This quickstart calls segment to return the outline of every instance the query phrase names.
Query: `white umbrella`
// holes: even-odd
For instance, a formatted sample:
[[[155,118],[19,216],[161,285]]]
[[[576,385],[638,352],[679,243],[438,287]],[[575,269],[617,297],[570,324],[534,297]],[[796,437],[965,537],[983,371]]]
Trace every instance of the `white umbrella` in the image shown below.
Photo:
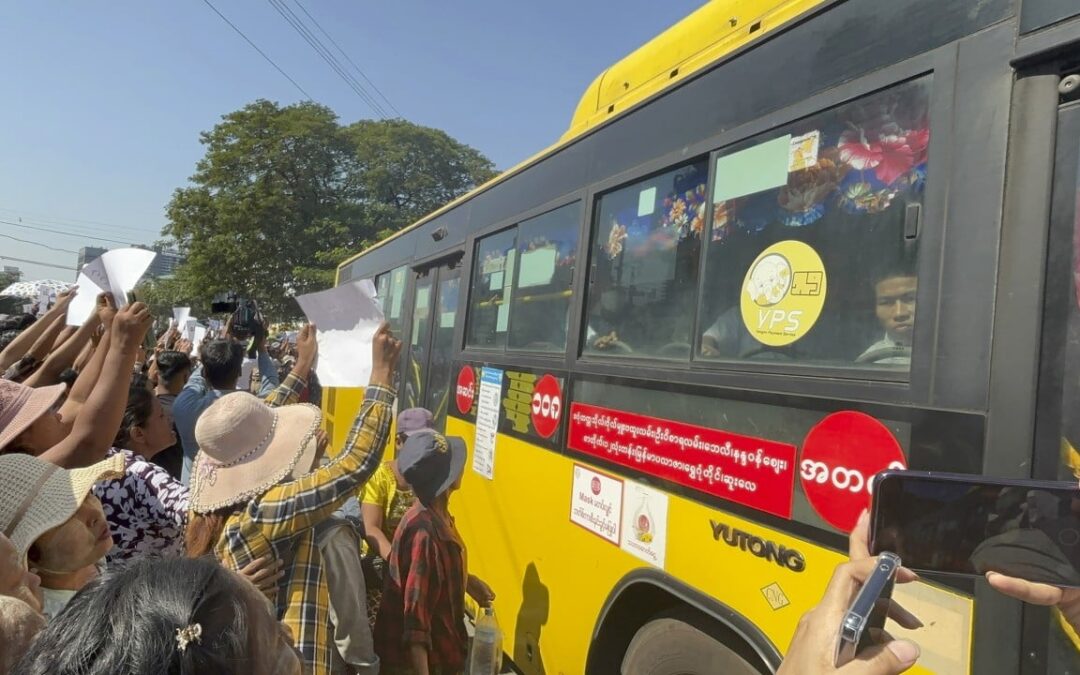
[[[16,297],[31,300],[36,300],[39,295],[39,289],[46,288],[50,291],[50,296],[54,296],[70,288],[73,284],[68,283],[55,280],[40,280],[36,281],[22,281],[11,284],[0,293],[1,297]]]

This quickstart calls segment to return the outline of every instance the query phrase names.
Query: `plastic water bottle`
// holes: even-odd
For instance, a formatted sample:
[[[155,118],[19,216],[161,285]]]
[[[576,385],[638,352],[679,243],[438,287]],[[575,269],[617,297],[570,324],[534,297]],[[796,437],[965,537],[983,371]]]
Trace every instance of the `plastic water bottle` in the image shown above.
[[[502,634],[492,608],[488,607],[483,609],[482,613],[475,625],[475,632],[467,670],[468,675],[497,675],[501,672],[502,660]]]

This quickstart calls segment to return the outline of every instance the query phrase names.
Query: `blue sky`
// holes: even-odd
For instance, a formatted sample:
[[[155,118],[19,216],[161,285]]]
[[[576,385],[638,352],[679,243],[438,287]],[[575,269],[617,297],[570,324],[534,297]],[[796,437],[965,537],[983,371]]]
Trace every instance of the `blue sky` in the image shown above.
[[[260,97],[290,104],[304,97],[200,0],[79,2],[39,0],[5,4],[0,27],[0,221],[21,222],[24,228],[0,222],[0,255],[74,267],[76,255],[14,241],[11,236],[73,251],[85,245],[119,246],[116,242],[94,242],[87,235],[121,242],[150,243],[158,238],[171,191],[185,184],[202,152],[198,137],[224,114]],[[456,3],[414,0],[299,0],[408,120],[442,129],[486,154],[504,169],[552,143],[565,128],[583,90],[600,71],[703,4],[703,0],[675,0],[660,4],[646,0],[549,0],[533,3],[484,0]],[[331,107],[345,123],[375,115],[265,0],[210,0],[317,101]],[[0,259],[0,264],[20,266],[28,278],[74,279],[74,272]],[[84,236],[59,235],[42,229],[79,233]]]

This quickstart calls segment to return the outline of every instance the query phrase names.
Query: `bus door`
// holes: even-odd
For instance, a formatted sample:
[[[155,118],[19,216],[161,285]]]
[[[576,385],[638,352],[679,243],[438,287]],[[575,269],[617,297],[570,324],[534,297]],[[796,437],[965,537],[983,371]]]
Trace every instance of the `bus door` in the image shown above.
[[[1044,479],[1075,480],[1080,476],[1080,100],[1064,105],[1059,109],[1048,250],[1034,465],[1034,477]],[[1025,629],[1032,647],[1028,651],[1047,668],[1044,672],[1080,674],[1080,639],[1056,612],[1049,613],[1029,608],[1025,620]],[[1057,504],[1055,517],[1080,518],[1080,501],[1074,500],[1072,504]],[[1080,541],[1080,533],[1071,528],[1059,536],[1072,538],[1060,544],[1076,546]]]
[[[400,408],[425,407],[434,413],[436,429],[444,429],[450,389],[451,359],[460,281],[460,255],[449,261],[442,261],[435,265],[413,270],[413,302],[402,379]]]

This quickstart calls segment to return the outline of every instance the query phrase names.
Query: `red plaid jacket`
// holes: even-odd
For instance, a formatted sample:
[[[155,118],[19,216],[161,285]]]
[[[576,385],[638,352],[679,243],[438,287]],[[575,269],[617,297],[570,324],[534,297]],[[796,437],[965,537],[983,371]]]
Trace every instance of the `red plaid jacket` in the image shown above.
[[[415,643],[428,647],[430,667],[448,673],[461,672],[465,666],[468,638],[464,623],[464,608],[466,577],[465,547],[453,526],[418,502],[402,518],[395,534],[388,566],[383,596],[377,617],[374,636],[377,653],[386,666],[405,666],[409,664],[409,647]]]

